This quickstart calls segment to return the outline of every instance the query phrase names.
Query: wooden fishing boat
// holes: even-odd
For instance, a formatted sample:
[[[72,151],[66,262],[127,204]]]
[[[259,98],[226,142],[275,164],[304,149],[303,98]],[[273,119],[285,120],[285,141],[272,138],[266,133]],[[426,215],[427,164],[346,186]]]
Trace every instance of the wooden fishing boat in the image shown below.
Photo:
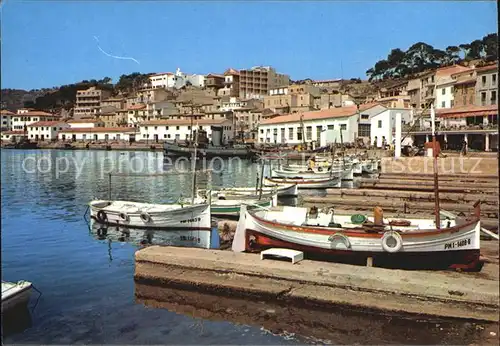
[[[299,176],[305,178],[313,178],[312,174],[314,173],[316,178],[324,178],[329,173],[334,176],[341,176],[341,180],[353,180],[353,171],[352,164],[342,164],[334,162],[333,164],[328,164],[327,162],[315,165],[313,168],[309,168],[305,165],[295,164],[284,165],[281,170],[274,170],[273,172],[275,176],[280,177],[294,177]]]
[[[275,177],[271,178],[264,178],[264,185],[267,186],[279,185],[296,184],[298,189],[323,189],[330,188],[341,187],[341,180],[337,177],[330,177],[326,179],[315,179],[293,178],[284,178]]]
[[[118,225],[126,227],[153,228],[177,228],[200,229],[210,229],[211,223],[210,205],[197,200],[198,204],[158,204],[140,203],[128,201],[94,200],[89,203],[91,217],[102,224],[114,225]]]
[[[283,178],[290,178],[313,179],[328,179],[332,177],[332,172],[317,172],[309,171],[311,172],[305,171],[285,170],[274,169],[271,171],[272,177]]]
[[[197,153],[198,157],[205,157],[209,158],[218,157],[225,158],[234,157],[247,158],[251,158],[253,154],[249,147],[243,146],[235,146],[231,147],[219,146],[207,146],[203,148],[201,147],[197,149]],[[165,142],[164,145],[164,156],[171,156],[190,157],[194,154],[194,149],[189,146],[184,146],[177,144]]]
[[[292,183],[288,184],[269,184],[262,188],[262,194],[269,194],[276,193],[278,197],[293,197],[298,195],[298,187],[296,183]],[[223,188],[219,191],[224,192],[228,192],[235,195],[241,194],[246,195],[258,195],[260,189],[251,187],[229,187],[227,188]]]
[[[244,251],[259,252],[268,248],[287,248],[302,251],[308,256],[318,256],[331,259],[347,258],[366,260],[369,256],[375,261],[389,261],[395,266],[407,264],[436,266],[449,268],[480,269],[479,253],[480,249],[480,207],[477,201],[473,215],[453,220],[445,220],[437,228],[433,219],[412,219],[402,220],[384,218],[380,215],[368,220],[359,219],[359,216],[335,215],[332,210],[320,212],[313,207],[310,211],[306,208],[284,207],[278,209],[242,211],[233,243],[233,251]]]
[[[378,172],[378,161],[374,159],[372,160],[363,160],[361,163],[362,168],[362,172],[365,173],[372,174]]]
[[[31,295],[32,287],[32,283],[27,281],[23,281],[13,282],[2,281],[2,305],[1,309],[2,313],[16,307],[27,306]]]
[[[126,242],[135,245],[150,245],[173,246],[185,247],[208,248],[218,248],[219,244],[218,233],[217,228],[207,229],[151,229],[126,227],[115,225],[103,225],[91,219],[90,226],[90,231],[97,239],[102,240],[107,239],[116,242]]]
[[[213,216],[239,216],[242,205],[249,205],[248,209],[257,208],[267,208],[277,206],[277,194],[257,195],[235,195],[229,194],[225,191],[212,191],[206,192],[200,189],[199,193],[200,197],[206,200],[210,200],[210,211]],[[207,195],[210,194],[210,197]]]

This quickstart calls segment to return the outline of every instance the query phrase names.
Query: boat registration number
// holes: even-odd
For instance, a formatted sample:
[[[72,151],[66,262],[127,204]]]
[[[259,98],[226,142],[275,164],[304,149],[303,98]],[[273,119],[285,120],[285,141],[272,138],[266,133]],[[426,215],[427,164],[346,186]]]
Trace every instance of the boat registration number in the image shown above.
[[[472,239],[469,238],[465,239],[449,243],[445,243],[444,245],[444,249],[450,249],[457,248],[469,245],[471,244],[471,240]]]
[[[181,220],[180,222],[181,224],[186,223],[198,222],[201,221],[201,218],[197,217],[199,218],[194,218],[185,220]]]

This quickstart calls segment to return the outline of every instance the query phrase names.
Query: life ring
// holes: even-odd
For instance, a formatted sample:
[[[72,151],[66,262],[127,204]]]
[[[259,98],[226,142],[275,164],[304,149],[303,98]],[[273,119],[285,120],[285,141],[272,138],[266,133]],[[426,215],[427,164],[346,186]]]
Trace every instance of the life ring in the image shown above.
[[[119,214],[119,216],[120,220],[121,220],[126,223],[128,223],[130,220],[129,216],[125,213],[123,213],[123,212]]]
[[[335,233],[331,235],[328,238],[329,241],[332,242],[331,247],[334,248],[333,245],[333,243],[336,239],[341,240],[344,245],[347,249],[351,249],[351,244],[348,237],[345,235],[341,233]]]
[[[102,223],[106,223],[107,221],[107,215],[103,210],[99,210],[97,213],[96,217],[98,222]]]
[[[141,220],[145,223],[147,223],[151,222],[151,216],[146,212],[142,212],[140,215]]]
[[[392,231],[388,231],[386,232],[385,232],[381,239],[383,249],[387,252],[392,253],[398,252],[402,247],[403,245],[403,241],[401,236],[398,232]]]

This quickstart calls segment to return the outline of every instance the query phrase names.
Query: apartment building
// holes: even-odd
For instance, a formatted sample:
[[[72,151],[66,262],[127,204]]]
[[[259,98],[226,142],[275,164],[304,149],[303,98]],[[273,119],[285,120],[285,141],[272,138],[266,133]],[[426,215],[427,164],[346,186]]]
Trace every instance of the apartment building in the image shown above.
[[[470,69],[464,66],[458,65],[453,65],[451,66],[444,67],[436,69],[436,92],[435,107],[436,109],[449,108],[454,107],[454,87],[456,80],[452,76],[456,73],[467,71]]]
[[[390,108],[410,108],[410,104],[411,98],[407,91],[408,83],[405,79],[404,81],[391,81],[387,82],[379,88],[377,97],[376,97],[375,101],[384,106]]]
[[[12,112],[7,110],[1,110],[0,113],[1,119],[0,124],[1,122],[1,130],[3,131],[7,131],[11,130],[12,122],[12,117],[16,114]]]
[[[101,120],[97,119],[75,119],[67,121],[69,128],[91,128],[104,127],[105,123]]]
[[[131,128],[123,127],[112,128],[100,127],[93,128],[70,128],[59,131],[57,136],[59,141],[106,141],[104,142],[113,141],[130,141],[135,140],[136,130]]]
[[[420,78],[412,78],[414,79],[409,79],[408,82],[406,89],[407,93],[410,98],[410,104],[411,108],[415,109],[419,109],[421,104],[420,97],[420,84],[421,86]]]
[[[59,116],[54,114],[41,111],[34,110],[28,109],[19,109],[16,114],[11,117],[11,126],[13,131],[22,131],[27,130],[27,126],[39,121],[54,121],[59,120]]]
[[[203,87],[205,84],[205,76],[196,74],[186,74],[181,72],[180,68],[177,68],[175,73],[169,72],[159,73],[149,76],[151,88],[155,89],[160,88],[170,88],[179,89],[189,84],[196,87]]]
[[[476,98],[476,93],[475,88],[477,79],[476,70],[473,68],[467,70],[452,74],[452,78],[455,80],[453,91],[454,97],[454,107],[463,107],[475,104]]]
[[[119,98],[110,98],[104,99],[101,103],[101,108],[106,107],[113,107],[118,110],[120,109],[124,109],[126,105],[126,100],[127,99],[118,97]]]
[[[239,93],[240,77],[239,71],[232,68],[228,68],[224,73],[224,84],[223,88],[219,89],[217,95],[220,96],[224,96],[239,97]]]
[[[248,69],[240,70],[240,89],[239,94],[240,98],[245,99],[257,98],[261,99],[269,93],[269,90],[281,87],[288,86],[290,83],[290,79],[288,75],[277,73],[275,69],[269,66],[259,66]]]
[[[433,70],[427,72],[420,76],[420,108],[423,109],[425,108],[430,109],[430,104],[434,104],[435,98],[435,92],[436,72]]]
[[[78,119],[85,116],[94,115],[98,114],[101,107],[101,102],[111,96],[111,91],[97,89],[96,87],[91,87],[85,90],[78,90],[76,96],[76,102],[74,110],[74,118]]]
[[[498,64],[481,67],[476,68],[476,77],[477,75],[476,84],[476,105],[480,106],[484,106],[495,105],[498,103],[498,65]]]

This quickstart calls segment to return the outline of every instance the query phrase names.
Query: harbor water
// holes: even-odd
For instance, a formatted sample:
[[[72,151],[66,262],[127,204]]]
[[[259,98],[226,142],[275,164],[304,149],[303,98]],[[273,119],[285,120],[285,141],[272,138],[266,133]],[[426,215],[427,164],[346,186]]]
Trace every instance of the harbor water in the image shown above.
[[[246,318],[238,320],[217,312],[218,318],[187,312],[178,305],[144,303],[136,298],[136,286],[133,279],[134,269],[134,254],[141,244],[96,236],[83,217],[89,200],[108,198],[158,203],[191,197],[192,176],[188,174],[161,175],[157,173],[187,171],[191,165],[186,159],[181,162],[164,162],[162,152],[148,152],[24,150],[1,150],[1,191],[2,281],[30,280],[42,294],[35,309],[23,321],[24,325],[16,331],[4,330],[4,343],[70,344],[75,343],[106,344],[292,344],[315,341],[314,335],[295,335],[292,324],[303,325],[295,320],[287,327],[280,323],[278,332],[271,333],[263,320]],[[370,343],[391,342],[403,343],[409,338],[411,343],[454,343],[473,342],[476,330],[474,325],[459,323],[447,326],[432,322],[409,322],[383,316],[363,320],[365,324],[376,323],[378,328]],[[197,182],[200,188],[214,188],[220,186],[252,186],[256,183],[257,165],[248,161],[239,160],[227,161],[215,160],[201,168],[214,170],[198,174]],[[353,317],[343,310],[332,320],[331,330],[328,323],[321,325],[321,339],[332,343],[361,342],[358,328],[345,335],[335,323],[358,323],[360,312]],[[304,334],[314,334],[314,314],[301,313],[312,327],[300,329]],[[199,307],[200,298],[193,294],[190,299],[186,305]],[[245,302],[229,302],[220,306],[234,304],[240,309]],[[112,177],[110,181],[108,172],[123,173]],[[148,293],[149,288],[141,287],[142,292]],[[397,338],[391,338],[392,328]],[[281,309],[273,306],[272,311]],[[158,175],[140,176],[154,173]]]

